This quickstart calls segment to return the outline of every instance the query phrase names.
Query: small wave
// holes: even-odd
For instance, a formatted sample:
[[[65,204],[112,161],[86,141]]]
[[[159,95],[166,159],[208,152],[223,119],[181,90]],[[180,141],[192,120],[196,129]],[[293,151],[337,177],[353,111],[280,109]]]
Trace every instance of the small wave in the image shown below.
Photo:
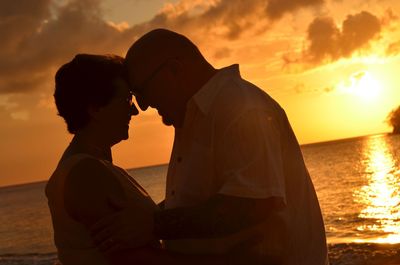
[[[35,253],[19,254],[15,254],[9,253],[11,254],[4,254],[0,255],[0,265],[61,265],[58,260],[57,258],[57,254],[55,253]]]
[[[329,257],[331,265],[371,265],[394,264],[398,264],[400,261],[400,244],[386,244],[364,243],[345,243],[341,244],[329,244]]]

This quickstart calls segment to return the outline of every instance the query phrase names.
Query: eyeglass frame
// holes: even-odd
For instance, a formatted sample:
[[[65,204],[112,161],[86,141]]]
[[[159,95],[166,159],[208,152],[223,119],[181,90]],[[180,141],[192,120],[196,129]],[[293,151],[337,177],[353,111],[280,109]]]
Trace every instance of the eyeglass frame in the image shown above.
[[[131,94],[135,96],[135,97],[144,95],[143,94],[143,92],[148,84],[163,68],[171,58],[168,58],[163,62],[143,81],[141,85],[137,86],[138,85],[133,85],[131,90]]]

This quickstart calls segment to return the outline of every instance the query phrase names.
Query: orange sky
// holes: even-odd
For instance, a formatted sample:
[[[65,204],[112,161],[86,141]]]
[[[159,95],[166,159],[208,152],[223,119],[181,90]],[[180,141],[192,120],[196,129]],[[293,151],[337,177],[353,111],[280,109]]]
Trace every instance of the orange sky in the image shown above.
[[[0,34],[2,41],[0,52],[0,186],[42,180],[47,180],[71,136],[67,134],[63,120],[57,116],[52,97],[54,73],[60,65],[70,60],[77,53],[115,53],[123,56],[133,41],[148,30],[159,27],[164,27],[186,34],[197,44],[211,63],[218,68],[239,62],[242,76],[264,89],[284,107],[300,142],[308,143],[391,131],[384,121],[388,113],[400,103],[399,75],[400,57],[400,1],[396,0],[226,0],[176,0],[172,1],[150,0],[27,0],[23,1],[1,1],[0,6]],[[114,162],[127,168],[164,163],[168,162],[174,129],[163,126],[155,111],[148,110],[133,119],[130,133],[132,137],[114,148]]]

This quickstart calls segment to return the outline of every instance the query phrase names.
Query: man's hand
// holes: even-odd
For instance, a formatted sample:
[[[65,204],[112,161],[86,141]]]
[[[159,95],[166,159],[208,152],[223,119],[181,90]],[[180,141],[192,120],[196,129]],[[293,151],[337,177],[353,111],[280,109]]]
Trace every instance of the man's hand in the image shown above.
[[[155,240],[155,236],[153,234],[153,225],[154,219],[152,211],[145,209],[139,205],[132,203],[123,202],[110,199],[110,203],[113,208],[117,209],[116,213],[106,216],[94,224],[90,229],[91,235],[96,246],[104,253],[109,254],[121,249],[142,247]]]

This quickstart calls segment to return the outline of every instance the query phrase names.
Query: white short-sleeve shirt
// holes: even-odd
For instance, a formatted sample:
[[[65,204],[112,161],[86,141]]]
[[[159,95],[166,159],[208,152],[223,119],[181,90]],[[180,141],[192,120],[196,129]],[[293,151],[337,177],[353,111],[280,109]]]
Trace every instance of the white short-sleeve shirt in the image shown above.
[[[175,139],[167,176],[166,199],[166,208],[192,206],[205,201],[217,193],[248,198],[258,198],[281,197],[286,204],[285,208],[274,221],[269,220],[261,226],[222,239],[182,240],[167,241],[167,246],[174,250],[185,252],[224,252],[254,232],[264,237],[260,247],[261,252],[272,253],[278,249],[283,250],[287,259],[285,264],[303,264],[322,265],[328,263],[325,230],[319,205],[315,191],[301,154],[300,148],[283,109],[261,89],[241,78],[238,65],[232,65],[217,72],[191,99],[188,103],[183,127],[175,129]],[[285,228],[285,235],[278,233],[277,225]]]

